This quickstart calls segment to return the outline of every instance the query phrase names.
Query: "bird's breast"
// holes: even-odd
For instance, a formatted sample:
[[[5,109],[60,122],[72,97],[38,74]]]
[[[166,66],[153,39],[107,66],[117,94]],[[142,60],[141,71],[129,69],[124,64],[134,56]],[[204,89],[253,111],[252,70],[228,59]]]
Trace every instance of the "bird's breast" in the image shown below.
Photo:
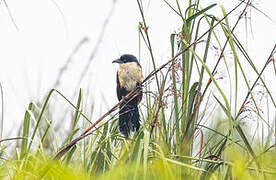
[[[137,82],[140,83],[141,83],[142,79],[142,74],[141,67],[135,62],[132,62],[128,63],[120,64],[120,66],[118,70],[118,74],[119,82],[121,87],[127,89],[125,90],[130,91],[136,87]]]

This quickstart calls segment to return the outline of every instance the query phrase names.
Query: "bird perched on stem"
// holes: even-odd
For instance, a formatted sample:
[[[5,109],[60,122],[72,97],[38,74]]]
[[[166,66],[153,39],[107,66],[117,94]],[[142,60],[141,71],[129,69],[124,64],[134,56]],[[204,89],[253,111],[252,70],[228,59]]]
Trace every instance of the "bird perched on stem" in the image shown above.
[[[117,97],[119,101],[123,98],[123,103],[120,104],[119,117],[119,128],[121,133],[127,138],[129,137],[130,131],[138,131],[140,127],[140,117],[139,113],[138,106],[142,98],[142,91],[141,87],[142,77],[142,71],[141,66],[135,56],[128,54],[124,54],[118,59],[113,61],[112,63],[119,63],[119,68],[117,72]],[[138,87],[138,93],[131,97],[127,99],[125,96],[135,88]]]

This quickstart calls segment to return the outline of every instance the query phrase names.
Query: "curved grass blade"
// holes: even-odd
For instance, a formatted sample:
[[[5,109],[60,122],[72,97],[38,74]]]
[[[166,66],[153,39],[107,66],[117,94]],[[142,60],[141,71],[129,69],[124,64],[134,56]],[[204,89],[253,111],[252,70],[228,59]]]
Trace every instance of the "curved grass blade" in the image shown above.
[[[188,22],[189,22],[193,20],[200,15],[212,8],[218,4],[215,4],[217,3],[213,4],[209,6],[198,12],[197,12],[191,16],[185,21]]]

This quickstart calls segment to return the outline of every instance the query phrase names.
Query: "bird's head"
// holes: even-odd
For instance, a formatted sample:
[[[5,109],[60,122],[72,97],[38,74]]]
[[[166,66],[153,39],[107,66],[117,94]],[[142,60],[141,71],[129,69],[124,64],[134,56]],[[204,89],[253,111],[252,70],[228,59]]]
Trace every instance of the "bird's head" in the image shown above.
[[[134,56],[129,54],[125,54],[120,57],[120,58],[113,61],[112,62],[112,63],[116,63],[121,64],[135,62],[138,64],[139,64],[137,58]]]

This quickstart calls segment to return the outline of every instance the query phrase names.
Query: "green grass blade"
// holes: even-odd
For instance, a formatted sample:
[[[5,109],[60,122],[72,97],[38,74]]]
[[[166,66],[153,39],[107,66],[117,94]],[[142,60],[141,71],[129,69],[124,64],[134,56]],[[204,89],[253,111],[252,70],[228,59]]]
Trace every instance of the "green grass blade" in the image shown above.
[[[218,4],[213,4],[203,9],[202,10],[197,12],[188,18],[186,21],[189,22],[193,20],[200,15],[204,13],[210,9],[217,5]]]
[[[20,159],[24,159],[23,158],[25,155],[27,151],[28,140],[29,134],[30,124],[30,120],[31,116],[30,113],[32,109],[33,105],[33,103],[30,103],[28,107],[28,110],[26,110],[24,118],[23,127],[23,132],[22,136],[24,139],[22,141],[20,157]]]

